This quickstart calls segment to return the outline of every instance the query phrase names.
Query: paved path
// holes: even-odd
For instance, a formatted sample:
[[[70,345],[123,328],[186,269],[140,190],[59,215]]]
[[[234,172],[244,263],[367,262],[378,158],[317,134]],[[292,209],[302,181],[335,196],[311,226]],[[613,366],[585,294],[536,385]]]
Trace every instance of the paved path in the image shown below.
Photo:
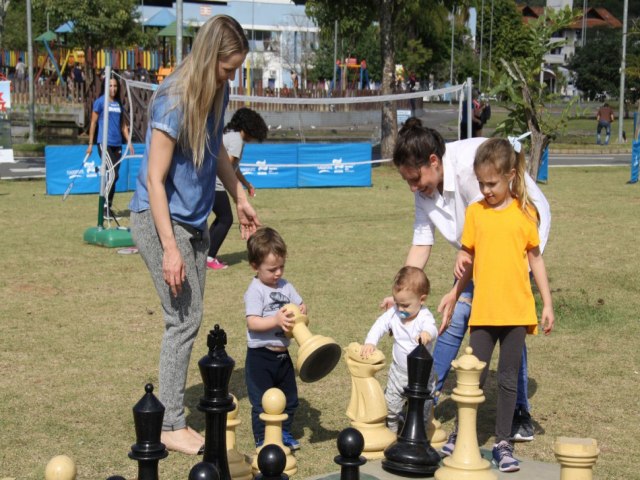
[[[560,478],[560,468],[559,464],[553,464],[524,459],[519,458],[521,468],[519,472],[505,473],[501,472],[492,466],[492,471],[496,474],[498,479],[523,480],[556,480]],[[369,461],[360,468],[360,480],[401,480],[406,478],[389,473],[382,469],[381,460]],[[312,477],[306,480],[340,480],[339,466],[336,466],[337,472]],[[485,450],[481,450],[484,458],[490,459],[491,453]]]

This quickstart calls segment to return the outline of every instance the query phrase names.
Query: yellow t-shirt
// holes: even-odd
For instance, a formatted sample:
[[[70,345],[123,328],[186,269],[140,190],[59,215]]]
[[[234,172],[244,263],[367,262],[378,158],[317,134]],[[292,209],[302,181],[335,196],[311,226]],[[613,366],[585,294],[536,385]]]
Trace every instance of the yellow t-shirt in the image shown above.
[[[528,333],[537,333],[537,318],[529,275],[527,251],[539,245],[539,239],[535,217],[535,212],[531,209],[532,219],[521,210],[519,201],[515,200],[503,210],[494,210],[483,200],[468,206],[461,242],[463,246],[474,253],[473,275],[474,283],[474,293],[469,326],[529,326]]]

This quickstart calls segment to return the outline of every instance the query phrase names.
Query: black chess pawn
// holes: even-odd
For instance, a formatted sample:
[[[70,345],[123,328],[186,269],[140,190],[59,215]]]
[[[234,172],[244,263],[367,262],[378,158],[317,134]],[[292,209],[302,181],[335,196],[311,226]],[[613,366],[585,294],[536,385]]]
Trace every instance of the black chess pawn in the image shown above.
[[[145,394],[133,408],[133,412],[137,443],[131,445],[130,458],[138,461],[138,480],[158,480],[158,462],[169,454],[160,439],[165,408],[153,393],[153,385],[148,383],[145,387]]]
[[[408,385],[403,389],[408,400],[407,416],[397,441],[388,446],[384,452],[385,459],[381,462],[383,469],[397,475],[412,476],[432,476],[439,467],[440,457],[428,440],[425,427],[424,410],[425,401],[430,398],[429,378],[433,363],[433,359],[424,345],[420,344],[407,356],[408,372]]]
[[[193,466],[189,473],[188,480],[220,480],[219,472],[215,465],[211,463],[207,462],[199,462]]]
[[[234,409],[233,397],[229,394],[228,387],[235,363],[233,359],[227,355],[225,348],[227,341],[226,332],[217,325],[208,334],[207,343],[209,351],[198,363],[204,386],[204,395],[200,400],[198,409],[205,413],[206,419],[205,445],[203,461],[214,464],[218,470],[220,480],[231,480],[227,454],[226,441],[227,413]]]
[[[360,480],[359,467],[366,463],[366,459],[361,454],[364,448],[365,441],[361,432],[354,428],[348,427],[341,432],[337,439],[337,446],[340,454],[334,458],[334,462],[341,466],[341,473],[340,480]]]
[[[254,480],[288,480],[289,476],[283,473],[286,465],[286,454],[278,445],[270,444],[263,447],[258,455],[257,463],[260,473],[256,475]]]

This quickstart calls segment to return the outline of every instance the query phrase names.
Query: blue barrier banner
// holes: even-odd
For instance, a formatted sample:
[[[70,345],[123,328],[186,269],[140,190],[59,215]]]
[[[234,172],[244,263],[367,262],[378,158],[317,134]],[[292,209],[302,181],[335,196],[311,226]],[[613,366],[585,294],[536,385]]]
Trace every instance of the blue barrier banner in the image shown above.
[[[536,181],[539,182],[546,183],[548,180],[548,165],[549,151],[548,146],[544,151],[542,155],[539,167]]]
[[[256,188],[298,188],[297,176],[298,152],[298,144],[249,144],[245,145],[240,166],[240,170],[250,183]],[[295,165],[288,167],[284,167],[279,165]]]
[[[78,194],[99,193],[100,187],[100,181],[99,177],[101,160],[98,154],[98,149],[94,148],[88,159],[84,161],[87,145],[72,145],[68,146],[45,146],[46,190],[48,195],[63,195],[73,181],[69,194]],[[136,183],[130,184],[130,175],[129,168],[131,162],[135,162],[139,165],[139,159],[125,159],[120,165],[119,178],[116,184],[116,192],[123,192],[131,189]],[[145,144],[134,144],[135,154],[144,154]]]
[[[350,144],[305,144],[299,145],[298,161],[301,166],[298,170],[298,187],[335,187],[354,186],[367,187],[371,186],[371,163],[365,163],[358,165],[347,165],[352,162],[368,162],[372,159],[371,143],[352,143]]]
[[[631,171],[631,175],[629,183],[637,183],[639,175],[640,151],[640,141],[634,141],[632,144],[632,148]]]

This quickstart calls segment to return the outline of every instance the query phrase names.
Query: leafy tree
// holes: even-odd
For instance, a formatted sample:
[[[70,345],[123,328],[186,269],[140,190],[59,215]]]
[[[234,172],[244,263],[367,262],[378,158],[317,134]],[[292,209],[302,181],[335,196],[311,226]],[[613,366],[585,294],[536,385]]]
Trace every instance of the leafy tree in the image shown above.
[[[487,68],[487,72],[493,79],[495,68],[500,69],[500,64],[495,61],[501,58],[518,59],[523,59],[528,57],[525,25],[523,23],[521,14],[512,0],[493,0],[494,2],[485,1],[483,10],[479,7],[478,18],[478,31],[481,27],[480,16],[484,12],[484,22],[482,22],[483,54],[483,68]],[[491,46],[491,66],[488,61],[489,52]],[[491,6],[493,2],[493,14]],[[493,26],[491,21],[493,16]]]
[[[621,32],[608,28],[604,28],[591,31],[586,47],[578,47],[568,66],[572,70],[576,73],[575,83],[578,89],[582,91],[587,98],[594,98],[597,93],[604,91],[617,95],[619,91],[620,75],[619,71],[621,54]],[[606,59],[611,61],[602,61]]]
[[[309,16],[314,18],[321,29],[333,30],[334,21],[339,19],[339,27],[345,53],[353,52],[362,38],[362,32],[366,32],[375,20],[378,24],[379,32],[381,64],[381,90],[383,94],[393,93],[395,65],[398,59],[404,59],[423,70],[416,73],[428,73],[428,63],[417,58],[421,54],[427,54],[431,50],[431,59],[433,66],[448,53],[446,35],[448,28],[446,18],[448,6],[433,0],[310,0],[306,3],[306,11]],[[382,106],[381,145],[382,155],[386,157],[391,156],[397,132],[396,117],[396,110],[389,101]],[[369,57],[366,62],[372,62]]]
[[[507,119],[498,126],[497,132],[507,134],[517,134],[527,131],[531,131],[531,146],[528,165],[528,170],[532,177],[536,178],[542,154],[556,134],[566,126],[567,113],[573,104],[568,104],[560,118],[550,115],[545,108],[545,103],[548,93],[544,84],[540,84],[539,77],[545,54],[553,48],[558,47],[560,42],[552,40],[553,33],[569,26],[574,20],[572,12],[568,9],[557,11],[549,9],[544,16],[528,24],[524,40],[529,56],[520,59],[500,58],[504,73],[501,77],[493,92],[507,98],[507,108],[509,112]]]
[[[14,26],[14,28],[4,29],[2,36],[2,48],[18,50],[27,50],[26,13],[26,0],[12,0],[4,3],[8,4],[5,13],[4,24]],[[34,38],[46,30],[46,12],[36,3],[32,4],[32,29]]]
[[[136,9],[138,4],[137,0],[41,0],[44,6],[57,21],[61,23],[71,21],[74,25],[73,31],[68,34],[68,43],[82,47],[86,50],[90,47],[95,50],[108,47],[115,48],[122,48],[137,43],[141,30],[136,20],[140,17]]]

